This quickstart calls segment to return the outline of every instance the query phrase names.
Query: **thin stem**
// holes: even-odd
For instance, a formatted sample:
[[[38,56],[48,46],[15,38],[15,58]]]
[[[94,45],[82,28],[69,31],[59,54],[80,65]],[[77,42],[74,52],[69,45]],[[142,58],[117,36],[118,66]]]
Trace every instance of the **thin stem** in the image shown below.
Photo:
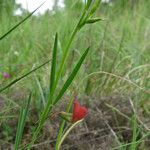
[[[80,120],[72,124],[62,137],[59,143],[57,148],[56,149],[56,150],[60,150],[60,148],[63,142],[67,136],[70,132],[75,126],[83,121],[83,120],[84,119]]]

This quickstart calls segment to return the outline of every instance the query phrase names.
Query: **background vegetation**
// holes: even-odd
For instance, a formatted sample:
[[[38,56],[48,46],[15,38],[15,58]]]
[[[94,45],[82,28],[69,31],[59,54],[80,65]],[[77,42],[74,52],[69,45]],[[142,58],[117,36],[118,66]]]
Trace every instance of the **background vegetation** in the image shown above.
[[[105,111],[110,109],[115,115],[110,116],[113,118],[109,123],[116,126],[122,124],[131,128],[131,136],[125,141],[122,134],[114,134],[116,143],[114,147],[117,145],[127,150],[127,146],[122,146],[128,143],[133,143],[128,147],[132,150],[137,148],[146,150],[145,139],[139,144],[137,141],[145,137],[147,142],[150,131],[149,127],[150,101],[150,41],[150,0],[115,0],[108,4],[102,3],[96,15],[103,20],[92,25],[86,25],[77,35],[71,47],[68,59],[61,76],[60,86],[66,80],[69,73],[74,66],[74,62],[81,56],[86,47],[91,46],[89,53],[77,76],[63,98],[66,103],[72,92],[76,92],[81,101],[87,105],[92,110],[96,109],[94,103],[100,104],[104,101],[106,108],[98,108]],[[33,16],[25,22],[0,42],[0,87],[2,88],[15,79],[28,72],[35,67],[52,58],[53,44],[56,32],[59,34],[58,45],[58,55],[57,62],[62,56],[63,50],[67,43],[71,33],[80,16],[83,9],[84,5],[81,1],[65,0],[65,8],[61,9],[55,4],[54,11],[48,11],[43,15]],[[52,63],[49,63],[4,91],[0,95],[0,139],[4,146],[13,145],[17,127],[18,109],[22,106],[23,102],[27,99],[30,91],[32,91],[32,99],[30,111],[32,118],[28,118],[27,130],[31,130],[41,111],[43,106],[43,101],[45,101],[48,94],[49,86],[49,69]],[[17,7],[13,1],[4,1],[0,0],[0,37],[13,26],[30,13],[25,10],[21,16],[14,16],[13,12]],[[5,72],[10,74],[10,79],[4,79],[3,74]],[[127,112],[121,109],[122,104],[128,108]],[[116,114],[122,116],[129,118],[123,121]],[[28,141],[28,137],[24,137],[23,145]],[[44,135],[43,140],[48,136]],[[59,105],[58,110],[62,109]],[[115,123],[112,122],[116,119]]]

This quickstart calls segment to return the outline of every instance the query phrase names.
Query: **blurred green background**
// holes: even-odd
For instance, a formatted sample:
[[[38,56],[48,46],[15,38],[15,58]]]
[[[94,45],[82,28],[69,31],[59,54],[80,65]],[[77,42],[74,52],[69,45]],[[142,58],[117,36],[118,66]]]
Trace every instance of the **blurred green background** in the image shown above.
[[[64,82],[78,59],[86,48],[90,45],[90,51],[79,72],[73,83],[65,95],[68,96],[74,91],[76,91],[79,97],[88,96],[90,100],[88,102],[89,108],[92,103],[92,97],[110,97],[114,95],[118,95],[131,98],[137,109],[141,110],[145,116],[150,114],[150,30],[150,0],[113,0],[108,3],[103,2],[97,12],[96,16],[102,19],[101,21],[91,25],[88,25],[79,32],[71,46],[67,64],[61,76],[60,86]],[[47,10],[44,14],[34,15],[32,16],[4,39],[0,41],[0,89],[12,81],[26,73],[36,66],[52,58],[52,51],[55,33],[58,33],[59,40],[58,45],[58,62],[62,55],[65,46],[75,25],[79,19],[84,8],[84,4],[82,0],[64,0],[65,8],[60,8],[58,5],[58,1],[56,0],[52,10]],[[50,63],[25,78],[3,92],[0,96],[5,97],[6,101],[6,105],[4,109],[10,109],[19,105],[27,96],[28,91],[31,90],[33,95],[33,103],[39,113],[41,110],[41,99],[47,96],[49,85]],[[27,16],[30,12],[14,2],[16,0],[0,0],[0,37],[3,35],[17,23]],[[4,134],[8,139],[11,134],[7,125],[4,125]],[[22,15],[15,15],[15,11],[19,8],[22,10]],[[9,73],[10,77],[6,80],[3,76],[3,73]]]

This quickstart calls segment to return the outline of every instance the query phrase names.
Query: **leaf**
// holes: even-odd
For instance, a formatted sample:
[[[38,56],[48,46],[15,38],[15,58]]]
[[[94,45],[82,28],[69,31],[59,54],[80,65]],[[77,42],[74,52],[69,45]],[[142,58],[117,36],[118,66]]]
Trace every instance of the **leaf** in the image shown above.
[[[20,111],[20,114],[18,124],[16,136],[15,143],[15,150],[19,150],[19,147],[23,133],[23,132],[25,125],[26,120],[28,113],[29,107],[31,100],[31,92],[28,99],[28,100],[24,108],[24,106],[23,106]]]
[[[55,81],[55,77],[56,67],[56,60],[57,50],[58,36],[56,32],[54,46],[53,51],[52,62],[51,71],[50,84],[50,89],[52,92],[53,85]]]
[[[93,19],[88,19],[86,22],[86,24],[90,24],[103,20],[100,18],[91,18]]]
[[[44,2],[40,5],[32,12],[22,20],[14,26],[3,35],[0,37],[0,41],[1,40],[4,38],[14,30],[24,22],[34,14],[46,1]]]
[[[71,122],[72,116],[72,114],[70,113],[64,112],[62,111],[58,114],[59,116],[60,117],[66,121],[69,122]]]
[[[88,47],[83,54],[76,65],[72,72],[63,86],[55,100],[54,103],[55,104],[59,101],[65,92],[68,88],[72,82],[74,78],[78,72],[85,58],[88,53],[89,49],[89,47]]]
[[[52,60],[49,60],[47,61],[33,69],[25,74],[19,77],[11,82],[7,85],[0,89],[0,93],[13,85],[22,79],[34,72],[42,67],[51,61]]]

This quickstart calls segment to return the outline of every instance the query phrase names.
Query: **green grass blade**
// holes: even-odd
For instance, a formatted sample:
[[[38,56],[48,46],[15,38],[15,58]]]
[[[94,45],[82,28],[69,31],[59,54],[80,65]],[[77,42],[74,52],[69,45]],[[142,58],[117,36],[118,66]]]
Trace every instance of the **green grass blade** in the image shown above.
[[[23,133],[24,128],[27,116],[29,108],[29,107],[31,100],[31,93],[30,93],[27,103],[25,107],[23,106],[20,111],[20,114],[18,124],[16,136],[15,143],[15,150],[18,150],[19,148],[19,144],[20,144]]]
[[[55,81],[55,77],[56,67],[56,61],[57,49],[58,37],[57,33],[56,33],[54,45],[53,51],[52,62],[51,71],[50,84],[50,89],[52,92],[53,85]]]
[[[129,149],[130,150],[136,150],[138,145],[136,142],[137,142],[137,138],[139,134],[138,124],[135,114],[134,114],[132,118],[133,134],[132,137],[132,143]]]
[[[3,35],[0,37],[0,41],[1,40],[7,36],[8,35],[19,26],[29,18],[43,5],[46,1],[44,2],[40,5],[32,12],[22,20],[14,26],[8,31]]]
[[[55,100],[54,103],[55,104],[59,101],[65,92],[72,82],[74,78],[79,70],[85,58],[88,53],[89,49],[89,47],[88,47],[83,54],[76,65],[72,72],[63,86]]]
[[[42,67],[51,61],[52,60],[49,60],[47,61],[33,69],[25,74],[19,77],[11,82],[7,85],[3,87],[0,89],[0,93],[5,90],[19,81],[29,75]]]

